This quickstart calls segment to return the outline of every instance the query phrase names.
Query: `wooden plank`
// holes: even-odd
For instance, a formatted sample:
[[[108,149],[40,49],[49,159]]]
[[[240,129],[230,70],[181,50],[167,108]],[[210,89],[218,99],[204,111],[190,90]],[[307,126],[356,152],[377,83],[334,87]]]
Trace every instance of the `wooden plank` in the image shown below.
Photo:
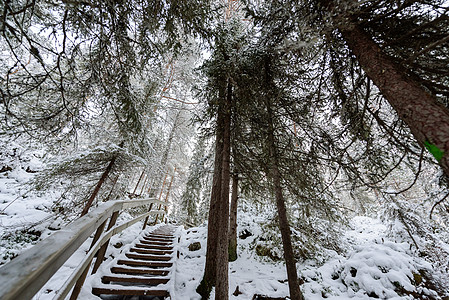
[[[169,256],[151,255],[144,254],[130,253],[125,253],[126,257],[133,259],[147,260],[156,261],[167,261],[171,260],[171,257]]]
[[[153,203],[154,204],[160,204],[164,206],[168,204],[163,201],[158,200],[155,198],[148,198],[146,199],[135,199],[131,200],[123,201],[123,204],[122,209],[126,209],[136,207],[145,205]]]
[[[173,239],[174,237],[174,235],[170,234],[163,235],[165,234],[163,234],[149,233],[145,235],[149,237],[160,238]]]
[[[161,246],[172,246],[173,244],[173,242],[172,241],[166,242],[162,242],[150,240],[146,239],[148,238],[143,237],[144,240],[150,242],[152,243],[150,244]]]
[[[119,295],[140,296],[149,296],[168,297],[170,293],[166,290],[155,290],[147,289],[149,290],[133,289],[127,289],[105,288],[94,288],[96,287],[92,288],[92,293],[95,295]]]
[[[123,260],[118,260],[118,264],[120,265],[137,266],[142,266],[155,268],[160,267],[171,267],[172,265],[172,263],[164,262],[157,262],[145,261],[129,260],[121,259]]]
[[[142,274],[149,275],[157,275],[164,276],[168,275],[169,271],[168,270],[148,269],[129,268],[123,267],[112,267],[110,272],[117,274],[127,274],[131,275],[136,274],[144,275]]]
[[[167,238],[151,237],[145,236],[144,238],[147,240],[151,241],[162,242],[171,242],[169,243],[173,242],[174,238]]]
[[[111,282],[117,282],[132,283],[150,285],[154,285],[165,284],[171,279],[167,278],[158,278],[138,277],[130,277],[110,276],[103,276],[102,278],[102,282],[106,284],[107,284]]]
[[[173,246],[165,246],[155,245],[148,241],[142,240],[140,240],[140,243],[143,244],[147,245],[147,246],[152,248],[150,249],[165,250],[172,250],[173,248]]]
[[[130,251],[133,252],[147,254],[163,255],[168,254],[172,254],[173,252],[173,250],[156,250],[151,248],[151,246],[142,244],[137,244],[136,243],[135,248],[131,248]]]

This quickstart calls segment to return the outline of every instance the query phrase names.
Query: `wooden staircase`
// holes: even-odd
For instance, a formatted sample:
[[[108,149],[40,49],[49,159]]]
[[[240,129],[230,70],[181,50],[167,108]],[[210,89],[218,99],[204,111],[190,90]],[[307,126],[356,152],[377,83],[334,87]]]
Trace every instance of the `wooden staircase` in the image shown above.
[[[174,231],[176,228],[170,225],[165,225],[158,228],[151,233],[147,233],[137,239],[133,247],[118,260],[116,265],[110,268],[108,274],[102,276],[101,283],[92,288],[92,293],[103,299],[143,299],[163,299],[170,296],[167,284],[170,280],[169,274],[174,260],[173,251]]]

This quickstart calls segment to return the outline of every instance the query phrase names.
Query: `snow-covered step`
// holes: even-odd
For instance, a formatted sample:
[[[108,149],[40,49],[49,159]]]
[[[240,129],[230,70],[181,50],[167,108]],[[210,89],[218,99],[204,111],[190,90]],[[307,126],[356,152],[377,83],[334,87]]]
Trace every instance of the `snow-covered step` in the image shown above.
[[[149,285],[154,285],[165,284],[171,279],[164,277],[154,277],[132,276],[120,276],[108,275],[102,277],[102,282],[106,284],[108,284],[112,282],[115,283],[131,283]]]
[[[112,267],[111,269],[111,273],[120,274],[129,274],[129,275],[133,274],[146,275],[152,275],[165,276],[169,274],[170,270],[171,269],[154,269],[144,268],[130,267],[118,266],[116,267]]]
[[[167,261],[171,260],[171,256],[165,255],[152,255],[136,253],[125,253],[126,257],[134,259],[142,260],[159,261]]]
[[[171,267],[172,265],[172,263],[166,262],[156,262],[150,261],[138,260],[132,259],[134,260],[128,260],[122,259],[117,261],[119,265],[138,266],[142,266],[154,268],[163,267]]]
[[[102,295],[118,295],[141,296],[147,296],[168,297],[170,293],[166,290],[160,289],[161,290],[152,289],[148,289],[126,288],[103,288],[96,287],[92,288],[92,293],[99,296]]]
[[[133,252],[148,254],[161,255],[169,254],[173,253],[173,250],[162,250],[152,249],[151,245],[148,245],[136,243],[135,246],[135,248],[131,248],[130,251]]]
[[[152,241],[140,240],[140,243],[143,244],[150,246],[151,246],[151,249],[164,250],[172,250],[173,247],[171,246],[169,246],[155,245],[150,242]]]
[[[164,242],[168,241],[170,242],[175,238],[172,236],[163,236],[165,237],[159,236],[154,236],[150,234],[146,235],[145,234],[145,238],[151,240]]]
[[[165,238],[173,238],[175,237],[171,234],[158,234],[153,232],[151,233],[145,234],[148,236],[154,237]]]
[[[145,237],[143,237],[143,240],[146,241],[150,242],[152,245],[165,246],[171,246],[173,245],[173,241],[172,240],[168,241],[160,242],[162,241],[156,241],[149,239]]]

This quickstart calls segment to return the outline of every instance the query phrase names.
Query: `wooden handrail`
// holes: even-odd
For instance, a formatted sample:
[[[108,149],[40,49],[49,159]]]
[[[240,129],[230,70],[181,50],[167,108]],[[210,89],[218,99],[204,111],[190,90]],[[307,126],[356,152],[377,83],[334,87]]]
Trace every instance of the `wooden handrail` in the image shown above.
[[[151,211],[144,214],[140,215],[132,220],[120,225],[115,226],[103,234],[102,236],[93,246],[80,264],[72,274],[66,281],[63,286],[58,292],[58,294],[52,300],[63,300],[68,294],[77,281],[81,276],[84,270],[89,267],[97,251],[114,235],[120,232],[141,220],[146,217],[152,214],[160,214],[165,212],[163,211]]]
[[[138,207],[149,204],[160,204],[166,206],[165,202],[154,199],[144,199],[140,200],[119,200],[106,202],[96,209],[75,221],[59,231],[50,236],[31,248],[25,251],[12,261],[0,268],[0,300],[24,299],[31,299],[59,269],[67,260],[92,234],[97,229],[101,227],[114,212],[118,212],[128,208]],[[139,216],[124,224],[113,227],[101,236],[91,249],[102,246],[113,235],[128,227],[151,214],[164,214],[164,211],[152,211]]]

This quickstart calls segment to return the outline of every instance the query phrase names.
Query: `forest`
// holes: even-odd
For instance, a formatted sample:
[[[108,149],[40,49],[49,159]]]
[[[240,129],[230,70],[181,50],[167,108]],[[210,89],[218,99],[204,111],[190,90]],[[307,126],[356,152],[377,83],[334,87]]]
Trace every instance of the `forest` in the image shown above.
[[[271,0],[91,0],[0,0],[0,269],[29,248],[88,214],[102,203],[120,199],[154,198],[168,203],[167,217],[153,220],[155,228],[165,222],[176,226],[186,254],[179,258],[177,280],[173,283],[171,299],[449,299],[449,2],[445,0]],[[104,259],[111,261],[130,240],[124,232]],[[58,293],[55,280],[32,299],[49,299]],[[142,212],[132,208],[118,218],[123,221]],[[100,299],[83,290],[79,299]],[[198,240],[201,248],[192,252],[190,240]],[[134,227],[128,234],[140,234]]]

